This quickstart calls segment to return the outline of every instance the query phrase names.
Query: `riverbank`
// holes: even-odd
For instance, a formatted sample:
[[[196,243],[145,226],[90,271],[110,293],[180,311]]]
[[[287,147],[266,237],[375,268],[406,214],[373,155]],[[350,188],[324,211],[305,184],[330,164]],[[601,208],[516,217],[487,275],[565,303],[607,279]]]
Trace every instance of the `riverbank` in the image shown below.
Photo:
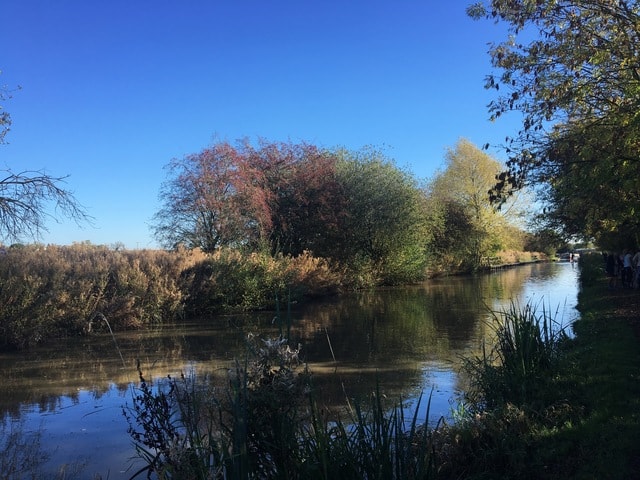
[[[578,478],[640,479],[640,291],[631,289],[608,290],[605,278],[591,285],[583,286],[579,298],[578,308],[582,317],[574,326],[576,337],[567,357],[568,380],[576,384],[581,395],[584,411],[580,424],[558,431],[557,440],[559,446],[564,446],[573,460],[566,459],[565,464],[574,468]]]
[[[631,480],[640,478],[640,291],[627,289],[609,290],[601,266],[601,258],[593,257],[581,262],[581,287],[578,300],[579,319],[573,324],[573,335],[559,343],[558,365],[536,380],[536,387],[522,403],[508,401],[488,410],[481,410],[472,417],[441,431],[436,455],[439,468],[437,478],[494,479],[598,479]]]

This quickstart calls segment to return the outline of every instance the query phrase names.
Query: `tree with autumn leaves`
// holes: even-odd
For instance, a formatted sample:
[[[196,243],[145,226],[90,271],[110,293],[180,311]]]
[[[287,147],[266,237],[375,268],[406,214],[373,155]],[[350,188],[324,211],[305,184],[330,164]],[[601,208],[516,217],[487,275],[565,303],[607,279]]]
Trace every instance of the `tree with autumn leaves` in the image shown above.
[[[235,145],[222,141],[198,153],[174,160],[168,165],[169,179],[162,185],[161,196],[164,205],[155,217],[155,234],[163,246],[172,247],[181,244],[189,248],[198,247],[209,253],[223,247],[252,249],[268,248],[271,252],[296,255],[308,249],[322,255],[327,248],[326,243],[337,231],[342,202],[340,188],[336,179],[336,156],[308,144],[274,143],[260,141],[257,148],[245,140]]]
[[[380,152],[371,149],[356,153],[340,150],[328,150],[304,143],[280,143],[261,140],[256,146],[245,140],[235,145],[225,142],[219,142],[197,154],[174,160],[169,164],[169,177],[162,187],[161,196],[163,205],[154,218],[155,234],[164,247],[173,247],[180,244],[210,252],[222,247],[240,248],[251,251],[268,249],[271,254],[298,255],[306,251],[316,256],[332,259],[344,266],[368,270],[379,282],[394,283],[422,278],[425,269],[423,197],[413,176],[399,169]]]
[[[332,260],[336,265],[349,271],[364,284],[399,284],[423,279],[429,266],[446,264],[445,269],[476,269],[482,257],[493,254],[513,237],[513,230],[508,230],[505,214],[494,213],[486,193],[499,167],[496,161],[467,141],[462,141],[449,154],[447,168],[434,179],[430,189],[425,190],[413,174],[400,168],[380,151],[369,147],[355,152],[342,149],[327,150],[308,144],[259,141],[256,145],[245,139],[235,145],[221,141],[198,153],[174,160],[169,165],[169,177],[162,187],[163,206],[155,216],[155,234],[165,247],[186,246],[212,252],[222,247],[295,256],[308,252],[315,256]],[[454,260],[464,258],[463,264]]]
[[[495,182],[495,178],[503,166],[499,162],[466,139],[460,139],[454,147],[447,150],[445,157],[445,168],[437,173],[427,185],[428,213],[431,218],[432,234],[430,238],[429,250],[442,266],[456,269],[477,270],[485,263],[487,258],[502,250],[522,250],[524,246],[524,232],[516,226],[524,223],[523,206],[528,204],[527,199],[511,197],[503,208],[498,210],[489,201],[488,192]]]

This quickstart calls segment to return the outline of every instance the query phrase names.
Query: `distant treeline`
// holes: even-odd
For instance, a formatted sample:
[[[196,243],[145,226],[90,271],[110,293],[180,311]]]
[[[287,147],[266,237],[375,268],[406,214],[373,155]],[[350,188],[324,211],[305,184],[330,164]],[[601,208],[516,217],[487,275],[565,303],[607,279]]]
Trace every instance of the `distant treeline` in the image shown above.
[[[446,167],[429,180],[417,178],[378,150],[367,148],[357,151],[326,149],[305,143],[259,142],[255,145],[245,140],[234,144],[218,142],[199,152],[172,161],[168,166],[168,177],[161,189],[161,207],[152,221],[154,235],[162,247],[172,249],[179,245],[214,252],[221,248],[241,249],[246,252],[268,251],[273,255],[298,256],[306,252],[335,261],[360,275],[364,284],[403,284],[424,279],[426,271],[446,273],[478,270],[500,251],[545,251],[559,247],[559,241],[549,232],[526,233],[523,228],[533,209],[526,194],[510,197],[499,208],[490,202],[488,193],[503,167],[498,161],[466,140],[461,140],[446,153]]]
[[[0,348],[25,348],[62,335],[81,335],[101,329],[130,329],[168,322],[183,317],[209,316],[221,312],[273,309],[276,304],[348,290],[419,282],[431,276],[477,271],[492,264],[511,264],[544,257],[526,251],[542,251],[551,255],[558,241],[554,236],[528,234],[519,226],[516,203],[497,211],[489,202],[487,192],[500,168],[499,163],[465,140],[447,153],[447,168],[425,184],[375,151],[329,152],[305,145],[263,143],[256,149],[246,144],[238,148],[223,143],[177,162],[163,193],[165,205],[156,218],[156,234],[166,250],[127,250],[81,243],[66,247],[33,245],[8,247],[0,257]]]

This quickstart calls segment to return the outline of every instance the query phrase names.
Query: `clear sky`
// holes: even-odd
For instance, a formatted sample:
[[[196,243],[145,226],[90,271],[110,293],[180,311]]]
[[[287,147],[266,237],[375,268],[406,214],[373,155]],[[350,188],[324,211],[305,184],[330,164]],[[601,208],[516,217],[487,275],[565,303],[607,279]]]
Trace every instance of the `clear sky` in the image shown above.
[[[160,203],[158,196],[170,159],[198,152],[219,139],[234,142],[241,138],[299,142],[357,150],[367,145],[379,146],[401,167],[406,167],[419,179],[429,179],[444,163],[444,152],[463,137],[481,147],[484,143],[500,144],[519,127],[510,119],[490,123],[486,106],[494,94],[484,89],[484,78],[491,71],[487,42],[503,39],[501,28],[488,21],[472,21],[464,12],[471,0],[339,0],[3,0],[0,12],[0,84],[22,88],[2,105],[12,115],[13,125],[6,138],[9,144],[0,146],[0,168],[43,170],[54,176],[69,175],[66,185],[96,221],[79,229],[71,221],[49,221],[42,242],[64,244],[88,240],[96,244],[124,243],[128,248],[152,248],[156,246],[149,224]],[[502,161],[500,151],[489,151]]]

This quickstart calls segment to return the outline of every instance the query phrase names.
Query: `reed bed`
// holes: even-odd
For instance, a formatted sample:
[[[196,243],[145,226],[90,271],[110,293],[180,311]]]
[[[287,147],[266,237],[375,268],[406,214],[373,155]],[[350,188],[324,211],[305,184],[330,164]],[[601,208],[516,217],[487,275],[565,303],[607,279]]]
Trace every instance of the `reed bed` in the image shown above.
[[[85,335],[95,331],[135,329],[172,322],[190,316],[204,316],[223,312],[274,309],[278,298],[298,301],[306,297],[332,293],[341,289],[342,277],[325,260],[316,258],[306,253],[297,257],[272,257],[266,253],[243,254],[234,250],[220,250],[213,254],[206,254],[198,250],[121,250],[81,243],[70,246],[44,246],[34,245],[10,247],[0,258],[0,303],[4,307],[0,322],[0,349],[25,349],[61,336]]]
[[[543,392],[547,392],[549,383],[557,373],[562,353],[562,345],[567,339],[566,328],[553,318],[550,308],[542,304],[540,313],[537,305],[527,304],[523,307],[513,303],[508,309],[500,312],[493,312],[490,320],[494,338],[491,342],[493,346],[488,350],[483,346],[481,356],[465,360],[465,368],[471,380],[471,384],[466,396],[469,403],[477,406],[483,410],[492,410],[508,404],[519,405],[534,405],[538,400],[545,402],[537,397]]]

